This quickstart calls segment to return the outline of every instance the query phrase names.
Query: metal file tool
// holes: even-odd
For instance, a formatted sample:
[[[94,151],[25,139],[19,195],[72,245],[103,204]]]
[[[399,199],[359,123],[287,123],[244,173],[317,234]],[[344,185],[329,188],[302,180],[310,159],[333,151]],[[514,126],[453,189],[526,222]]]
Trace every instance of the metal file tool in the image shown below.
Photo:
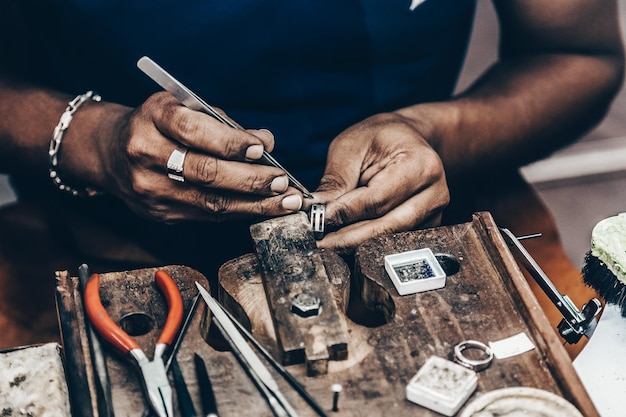
[[[182,104],[191,109],[203,112],[212,116],[221,122],[235,129],[244,130],[241,126],[222,115],[209,105],[202,99],[167,72],[150,58],[145,56],[138,60],[137,67],[163,88],[179,100]],[[281,169],[288,177],[293,187],[299,190],[306,198],[312,198],[311,193],[271,155],[264,150],[261,161],[267,164]]]

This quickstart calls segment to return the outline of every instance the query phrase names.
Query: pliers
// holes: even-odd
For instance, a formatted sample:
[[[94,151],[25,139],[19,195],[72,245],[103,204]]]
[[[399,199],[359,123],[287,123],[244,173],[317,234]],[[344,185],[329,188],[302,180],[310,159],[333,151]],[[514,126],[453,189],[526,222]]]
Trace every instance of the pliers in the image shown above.
[[[153,359],[149,360],[136,341],[116,324],[110,317],[102,304],[99,292],[100,276],[94,273],[84,288],[84,300],[85,310],[96,331],[107,341],[123,353],[132,357],[138,366],[141,373],[142,384],[149,403],[158,417],[174,417],[173,409],[172,392],[163,360],[163,356],[167,346],[171,344],[181,324],[183,315],[183,300],[177,285],[170,275],[165,270],[156,270],[155,279],[157,285],[163,292],[166,298],[168,306],[168,312],[166,322],[156,344]]]

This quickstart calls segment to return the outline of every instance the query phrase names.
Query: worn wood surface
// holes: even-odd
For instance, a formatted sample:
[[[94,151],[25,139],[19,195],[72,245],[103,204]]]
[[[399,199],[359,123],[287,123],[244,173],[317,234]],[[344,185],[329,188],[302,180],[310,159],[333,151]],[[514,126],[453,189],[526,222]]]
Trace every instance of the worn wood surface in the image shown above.
[[[390,235],[373,239],[360,247],[356,254],[355,274],[352,281],[356,295],[349,306],[345,302],[340,304],[349,317],[348,323],[350,355],[346,361],[332,363],[326,376],[307,379],[298,367],[290,367],[319,398],[330,401],[330,385],[339,382],[343,385],[339,415],[353,416],[412,415],[434,416],[439,415],[405,400],[405,386],[429,356],[434,355],[449,358],[454,345],[466,339],[476,339],[485,342],[501,340],[524,331],[537,347],[533,350],[514,357],[495,361],[491,367],[479,373],[479,387],[469,401],[486,392],[505,387],[530,386],[553,392],[572,402],[587,416],[598,416],[573,368],[566,352],[543,314],[490,216],[486,213],[478,213],[471,223]],[[262,279],[254,255],[234,260],[220,271],[221,298],[238,312],[242,321],[248,318],[255,335],[269,346],[275,346],[268,307],[262,300]],[[386,255],[425,247],[431,248],[446,267],[450,271],[445,288],[408,296],[399,296],[385,273],[383,259]],[[335,266],[342,260],[326,256],[325,261],[330,281],[346,282],[345,273]]]
[[[440,416],[406,400],[404,387],[431,354],[449,359],[454,344],[466,339],[476,339],[484,342],[495,341],[523,332],[535,343],[536,349],[511,358],[495,360],[491,367],[479,373],[478,388],[469,401],[489,391],[504,387],[527,386],[539,388],[558,394],[573,403],[586,416],[599,416],[582,386],[563,347],[541,311],[489,215],[481,212],[469,223],[391,235],[371,240],[357,250],[351,292],[349,267],[333,252],[320,251],[335,302],[347,318],[349,356],[346,360],[329,362],[328,374],[308,377],[305,364],[286,367],[331,416]],[[272,416],[265,401],[220,339],[207,329],[206,310],[201,308],[194,318],[178,356],[179,361],[198,412],[200,408],[192,356],[196,351],[205,359],[216,393],[220,416]],[[273,325],[265,295],[261,271],[256,255],[249,254],[224,264],[219,272],[220,286],[214,290],[222,304],[237,316],[273,354],[278,352]],[[382,260],[385,255],[430,246],[451,272],[458,261],[458,272],[449,275],[444,289],[400,297],[386,275]],[[165,302],[153,282],[154,269],[101,274],[101,295],[111,315],[118,320],[126,313],[143,310],[156,318],[157,326],[161,326],[165,316]],[[140,416],[145,405],[133,366],[126,359],[107,349],[107,360],[112,382],[116,416]],[[181,266],[167,266],[167,270],[180,285],[186,305],[195,294],[194,281],[207,282],[197,271]],[[281,389],[303,417],[316,415],[279,376],[275,376]],[[158,333],[157,329],[137,338],[150,356]],[[343,385],[338,412],[332,412],[332,386],[335,382]]]
[[[273,321],[279,350],[278,355],[284,365],[306,363],[308,376],[313,376],[327,373],[329,360],[344,360],[348,354],[348,340],[345,315],[340,312],[335,301],[321,257],[318,251],[308,218],[304,212],[270,219],[253,225],[249,230],[255,245],[260,267],[263,272],[265,292]],[[293,312],[292,303],[296,297],[316,298],[319,312],[311,316],[302,316]]]
[[[96,397],[89,348],[85,341],[87,340],[81,295],[78,279],[72,280],[67,271],[58,271],[56,275],[56,302],[61,336],[63,341],[65,363],[68,370],[67,375],[68,385],[72,388],[70,397],[73,414],[88,417],[94,416],[94,408],[95,402],[91,399]]]
[[[389,323],[376,329],[377,339],[386,340],[395,352],[386,372],[407,377],[400,364],[421,365],[429,355],[449,357],[454,345],[463,340],[472,339],[486,343],[501,340],[522,332],[527,334],[537,347],[532,351],[506,359],[495,360],[491,367],[479,373],[478,390],[470,400],[485,392],[506,387],[525,386],[538,388],[553,392],[574,403],[587,416],[598,415],[584,390],[567,354],[528,288],[527,284],[490,217],[483,213],[474,217],[474,222],[443,228],[391,235],[374,239],[359,249],[357,255],[357,276],[361,284],[363,302],[391,316]],[[398,297],[393,285],[386,277],[382,264],[384,255],[427,246],[441,257],[459,262],[459,272],[448,276],[445,288],[405,297]],[[400,398],[404,395],[399,386],[394,393]],[[392,390],[384,395],[393,395]]]

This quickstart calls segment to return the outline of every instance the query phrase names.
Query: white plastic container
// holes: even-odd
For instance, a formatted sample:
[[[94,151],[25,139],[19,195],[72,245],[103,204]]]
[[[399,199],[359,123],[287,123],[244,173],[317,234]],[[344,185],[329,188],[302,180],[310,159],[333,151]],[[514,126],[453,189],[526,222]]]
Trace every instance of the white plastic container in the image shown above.
[[[421,249],[409,251],[388,255],[384,257],[385,268],[400,295],[406,295],[445,287],[446,275],[430,248]]]
[[[412,402],[449,417],[455,415],[475,390],[477,386],[477,376],[475,372],[463,366],[437,356],[430,356],[406,387],[406,398]]]

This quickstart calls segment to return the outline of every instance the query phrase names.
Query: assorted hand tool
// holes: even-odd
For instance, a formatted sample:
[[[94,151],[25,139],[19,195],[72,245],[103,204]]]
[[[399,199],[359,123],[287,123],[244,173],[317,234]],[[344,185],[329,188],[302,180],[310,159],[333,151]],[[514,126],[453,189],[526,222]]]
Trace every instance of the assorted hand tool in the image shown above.
[[[247,343],[244,338],[230,319],[226,314],[219,303],[214,299],[202,285],[197,282],[195,282],[202,297],[211,311],[215,323],[222,333],[224,337],[229,343],[237,359],[267,399],[270,406],[276,415],[294,417],[298,415],[293,407],[279,389],[278,385],[269,371]]]
[[[582,310],[579,310],[569,297],[560,293],[549,278],[543,271],[511,231],[505,228],[500,228],[500,232],[517,260],[523,265],[556,307],[565,318],[558,325],[559,333],[567,343],[574,344],[578,342],[583,336],[590,338],[596,328],[598,316],[602,307],[599,299],[593,298],[583,305]]]
[[[98,413],[100,417],[114,417],[114,413],[112,405],[112,397],[110,381],[105,356],[100,342],[92,326],[86,320],[87,335],[89,342],[90,353],[94,364],[94,372],[96,376],[96,391],[98,407]],[[84,292],[90,276],[89,268],[87,264],[82,264],[78,269],[78,273],[82,291]]]
[[[525,277],[519,272],[518,263],[527,265],[568,315],[558,330],[566,330],[570,340],[591,334],[596,315],[585,307],[579,312],[554,289],[519,243],[521,239],[498,227],[488,214],[477,213],[470,223],[396,234],[374,239],[356,250],[354,270],[349,271],[338,256],[326,254],[324,259],[333,298],[341,301],[341,312],[347,315],[348,289],[345,279],[349,276],[362,291],[359,300],[366,307],[375,301],[385,315],[385,322],[348,323],[354,354],[345,362],[333,362],[329,373],[306,379],[306,389],[314,393],[328,393],[321,415],[337,413],[353,416],[361,414],[366,406],[367,415],[432,415],[434,409],[404,392],[412,378],[425,367],[430,354],[452,361],[451,348],[454,343],[454,362],[475,373],[481,372],[479,387],[473,392],[472,378],[467,378],[462,394],[481,396],[501,387],[536,385],[565,398],[587,416],[598,415],[582,388],[552,325],[541,314]],[[177,321],[178,336],[170,338],[166,354],[156,354],[161,375],[173,388],[161,392],[173,402],[173,411],[156,411],[170,407],[163,398],[155,405],[143,370],[144,397],[129,363],[124,367],[124,357],[109,354],[107,358],[115,389],[114,407],[116,414],[139,413],[148,406],[155,417],[223,415],[263,415],[292,416],[313,413],[305,402],[292,393],[289,378],[273,362],[268,352],[280,351],[279,345],[257,345],[248,326],[244,327],[234,317],[250,319],[249,325],[264,338],[270,336],[269,321],[275,318],[265,302],[258,304],[266,290],[258,255],[247,254],[225,264],[220,270],[219,283],[224,305],[216,301],[202,284],[207,278],[192,268],[180,265],[163,266],[179,286],[187,319]],[[154,283],[156,267],[93,275],[85,290],[85,303],[78,304],[76,279],[67,273],[58,275],[60,308],[69,313],[96,310],[104,304],[109,315],[147,351],[153,348],[168,314],[176,308],[157,291],[167,286],[162,282]],[[447,275],[449,281],[440,289],[403,296],[399,294],[382,266],[387,255],[417,248],[430,247]],[[285,251],[281,272],[291,273],[304,264],[292,262],[292,251]],[[111,332],[101,318],[88,313],[96,331],[104,336]],[[91,374],[88,380],[90,391],[88,404],[92,407],[97,375]],[[184,379],[188,380],[192,406],[187,409],[184,402]],[[223,346],[221,338],[209,339],[208,329],[221,331],[230,348]],[[88,357],[86,334],[82,331],[78,345],[84,357]],[[532,347],[520,350],[517,335],[524,335]],[[206,303],[201,315],[193,313],[201,296]],[[441,345],[426,352],[424,346],[434,340]],[[306,221],[298,221],[289,231],[299,230]],[[155,315],[149,320],[139,315],[143,310]],[[300,321],[312,321],[318,316],[304,316]],[[236,359],[245,373],[233,368]],[[271,231],[275,234],[283,229],[276,224]],[[181,345],[177,358],[171,352]],[[93,297],[99,288],[102,300]],[[431,383],[420,382],[423,387],[432,388]],[[188,324],[185,342],[180,344]],[[284,298],[287,305],[294,298]],[[133,350],[117,346],[124,352]],[[234,308],[232,315],[225,309]]]
[[[205,417],[218,417],[218,413],[217,404],[208,372],[204,361],[201,356],[196,353],[194,356],[194,361],[197,379],[202,403],[203,415]]]
[[[155,347],[153,358],[149,360],[134,338],[129,335],[110,318],[102,303],[99,292],[100,279],[98,274],[93,274],[85,287],[84,300],[86,312],[93,326],[99,334],[103,338],[123,353],[129,355],[139,367],[142,383],[148,402],[158,417],[174,417],[173,410],[172,392],[167,375],[163,358],[166,348],[171,345],[181,324],[183,315],[183,303],[181,294],[176,284],[169,274],[163,270],[158,270],[155,275],[157,286],[164,292],[169,309],[165,325]]]
[[[176,359],[173,359],[171,367],[180,411],[181,417],[197,417],[196,411],[185,381],[181,370]]]
[[[309,405],[312,409],[316,411],[319,416],[326,417],[327,415],[321,406],[307,391],[304,386],[299,383],[279,362],[275,360],[269,352],[257,341],[247,329],[238,322],[228,310],[224,309],[223,310],[231,321],[235,324],[238,329],[246,338],[264,357],[274,368],[294,389]]]
[[[184,338],[186,332],[197,307],[199,299],[199,294],[193,298],[185,319],[179,331],[175,341],[169,354],[169,358],[165,362],[165,369],[167,374],[171,368],[172,372],[180,411],[182,417],[197,417],[197,415],[185,380],[179,365],[176,359],[176,355]],[[141,417],[150,417],[150,409],[146,409]]]
[[[199,302],[200,296],[198,293],[192,300],[190,307],[187,313],[184,321],[180,329],[175,341],[172,346],[172,349],[167,360],[165,362],[165,368],[168,372],[175,358],[187,330],[188,329]]]
[[[242,334],[250,341],[320,416],[325,417],[326,413],[321,407],[306,391],[252,336],[197,282],[199,293],[194,297],[183,323],[183,303],[181,295],[176,284],[169,274],[163,270],[159,270],[154,274],[157,285],[165,294],[169,309],[165,325],[157,342],[153,359],[149,360],[136,341],[112,320],[103,306],[99,293],[99,275],[94,273],[85,285],[84,292],[85,311],[94,329],[107,341],[121,352],[130,356],[139,367],[143,387],[152,412],[159,417],[172,417],[174,412],[171,388],[166,374],[171,368],[177,394],[180,412],[183,417],[197,417],[195,409],[181,371],[175,356],[198,305],[201,296],[211,311],[216,325],[230,344],[234,354],[268,401],[273,412],[278,416],[295,417],[299,415],[279,389],[277,384],[266,367],[248,345]],[[217,404],[204,360],[196,352],[194,360],[204,416],[218,417]],[[165,350],[168,346],[172,347],[169,357],[165,359]],[[105,404],[112,411],[112,404],[110,400]],[[86,268],[81,268],[81,275],[88,273]],[[150,416],[150,412],[146,410],[142,416]]]
[[[169,357],[165,363],[166,374],[171,368],[174,379],[174,381],[178,402],[182,417],[196,417],[197,415],[185,380],[179,365],[176,359],[176,355],[195,312],[197,307],[200,296],[198,294],[193,298],[187,314],[170,352]]]

